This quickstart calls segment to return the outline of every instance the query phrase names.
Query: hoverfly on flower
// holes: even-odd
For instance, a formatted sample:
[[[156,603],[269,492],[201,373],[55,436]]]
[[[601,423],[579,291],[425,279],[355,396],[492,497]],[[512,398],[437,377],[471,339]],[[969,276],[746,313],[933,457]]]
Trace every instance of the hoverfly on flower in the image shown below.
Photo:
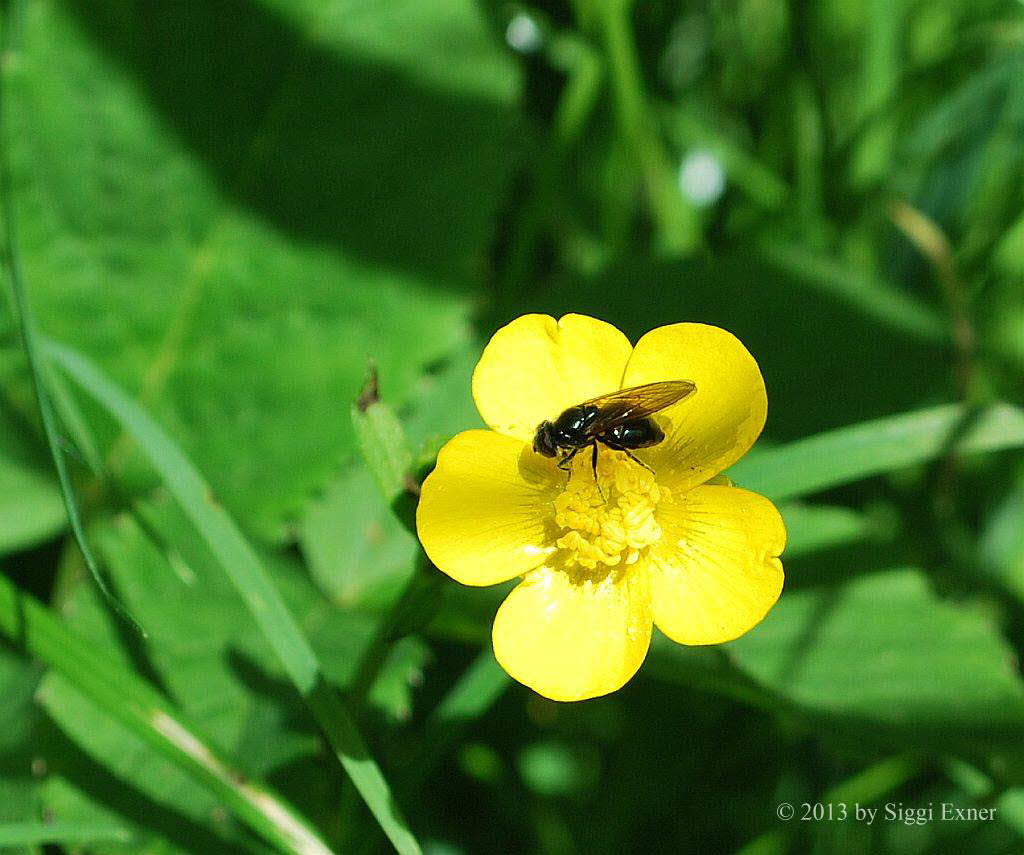
[[[638,464],[647,468],[645,464],[632,454],[633,450],[650,447],[664,440],[665,433],[651,417],[691,394],[696,388],[690,381],[679,380],[646,384],[602,395],[569,408],[552,421],[545,420],[538,426],[533,442],[533,449],[547,457],[560,456],[557,466],[569,473],[572,461],[577,453],[588,447],[592,449],[592,470],[597,478],[598,444],[624,453]]]
[[[716,644],[737,638],[762,620],[782,592],[785,527],[770,500],[733,485],[721,473],[747,452],[764,426],[768,406],[764,383],[754,358],[733,335],[716,327],[689,322],[652,329],[634,347],[616,327],[586,316],[524,315],[497,331],[485,349],[473,375],[473,398],[489,430],[467,430],[448,441],[424,484],[417,512],[417,532],[428,556],[439,569],[465,585],[490,585],[521,578],[496,613],[492,632],[496,659],[511,676],[548,698],[567,701],[596,697],[619,689],[636,673],[646,656],[654,625],[679,644]]]

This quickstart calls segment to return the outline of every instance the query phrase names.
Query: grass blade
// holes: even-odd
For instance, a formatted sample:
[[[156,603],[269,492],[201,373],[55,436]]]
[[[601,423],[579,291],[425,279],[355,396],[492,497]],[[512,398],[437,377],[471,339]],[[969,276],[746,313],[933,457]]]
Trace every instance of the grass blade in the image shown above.
[[[131,842],[132,832],[126,826],[112,823],[82,822],[19,822],[0,824],[0,847],[21,847],[48,844],[77,847],[111,843],[123,845]]]
[[[924,462],[948,452],[968,453],[1024,446],[1024,410],[1005,404],[995,404],[976,412],[960,405],[945,405],[867,422],[822,433],[775,448],[749,454],[729,470],[729,476],[742,486],[778,500],[795,498],[906,466]]]
[[[16,67],[14,36],[20,24],[12,16],[12,4],[6,4],[0,43],[0,66],[3,100],[0,104],[0,143],[3,147],[3,155],[0,159],[0,203],[4,224],[4,240],[7,266],[16,313],[27,359],[30,377],[38,405],[44,434],[55,467],[68,520],[85,562],[100,592],[113,609],[145,636],[145,632],[108,588],[99,570],[98,564],[87,542],[70,475],[60,442],[57,417],[48,391],[43,362],[39,352],[38,335],[28,301],[22,276],[17,233],[17,214],[11,189],[12,185],[6,142],[7,83],[12,67]]]
[[[825,255],[810,251],[799,245],[776,241],[766,241],[762,247],[762,254],[768,264],[804,284],[860,312],[863,316],[888,328],[900,331],[917,340],[942,345],[949,343],[950,339],[945,319],[935,308],[905,292],[892,283],[868,273],[854,269]]]
[[[324,680],[315,654],[255,552],[226,511],[216,501],[206,481],[161,427],[134,401],[78,352],[50,340],[43,340],[47,355],[115,418],[136,441],[228,575],[251,612],[260,629],[317,720],[347,773],[399,853],[419,853],[419,846],[395,806],[387,782],[366,747],[349,714],[335,691]]]
[[[244,778],[198,738],[164,697],[130,672],[111,662],[109,658],[92,647],[89,642],[71,632],[44,606],[33,598],[20,592],[5,576],[0,575],[0,633],[26,652],[62,675],[102,710],[203,785],[242,821],[281,851],[306,855],[328,855],[331,850],[321,841],[317,832],[274,793]]]

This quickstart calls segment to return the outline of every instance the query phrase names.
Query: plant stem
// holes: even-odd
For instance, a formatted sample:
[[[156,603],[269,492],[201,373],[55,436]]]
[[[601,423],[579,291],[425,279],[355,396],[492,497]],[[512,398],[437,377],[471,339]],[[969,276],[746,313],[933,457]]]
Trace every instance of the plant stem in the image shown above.
[[[659,249],[669,255],[685,255],[697,248],[701,238],[699,221],[695,210],[687,201],[677,184],[669,156],[663,145],[645,101],[639,64],[629,21],[631,0],[604,0],[600,4],[600,30],[609,64],[617,118],[623,135],[630,147],[643,177],[653,218],[656,226]]]

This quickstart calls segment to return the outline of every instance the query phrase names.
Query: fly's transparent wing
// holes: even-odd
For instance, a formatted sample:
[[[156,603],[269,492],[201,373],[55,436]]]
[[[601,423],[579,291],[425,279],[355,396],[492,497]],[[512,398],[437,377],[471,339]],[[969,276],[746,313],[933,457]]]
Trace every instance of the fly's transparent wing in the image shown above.
[[[591,399],[585,402],[580,406],[595,406],[600,414],[590,429],[591,434],[597,435],[623,423],[650,416],[684,399],[694,392],[696,388],[695,384],[686,380],[674,380],[653,383],[627,388]]]

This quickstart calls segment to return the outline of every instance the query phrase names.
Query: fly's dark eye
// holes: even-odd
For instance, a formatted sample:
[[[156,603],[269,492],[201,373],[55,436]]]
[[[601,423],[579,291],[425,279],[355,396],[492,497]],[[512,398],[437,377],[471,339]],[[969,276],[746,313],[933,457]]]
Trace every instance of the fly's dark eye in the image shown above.
[[[549,457],[554,457],[557,453],[557,448],[553,436],[553,427],[550,422],[544,421],[538,427],[534,438],[533,449],[544,456]]]

